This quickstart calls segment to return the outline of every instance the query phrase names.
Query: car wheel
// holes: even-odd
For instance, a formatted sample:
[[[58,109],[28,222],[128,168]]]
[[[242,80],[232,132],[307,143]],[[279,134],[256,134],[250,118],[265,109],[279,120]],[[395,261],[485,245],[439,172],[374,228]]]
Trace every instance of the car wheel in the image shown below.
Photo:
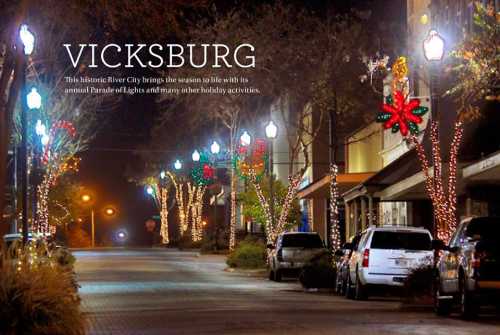
[[[271,268],[269,271],[269,280],[271,281],[275,281],[275,275],[273,270]]]
[[[344,295],[344,284],[342,278],[342,276],[338,275],[337,274],[336,287],[336,293],[340,295]]]
[[[349,271],[347,275],[347,276],[345,292],[345,297],[349,299],[354,299],[354,293],[355,293],[350,275]]]
[[[366,289],[362,284],[359,278],[359,276],[357,272],[356,273],[355,295],[355,300],[363,300],[367,299]]]
[[[440,299],[441,293],[440,286],[440,282],[439,278],[437,278],[433,286],[434,296],[434,309],[436,314],[442,316],[446,316],[450,314],[452,306],[452,300],[450,299]]]
[[[340,283],[340,293],[341,295],[345,295],[346,294],[347,284],[347,283],[345,278],[341,278]]]
[[[477,302],[475,301],[473,293],[467,290],[466,283],[464,274],[460,278],[460,293],[459,297],[460,301],[460,313],[461,317],[465,319],[469,319],[473,318],[477,315],[478,309]]]
[[[277,282],[281,282],[282,280],[282,271],[278,269],[277,269],[274,274],[274,280]]]

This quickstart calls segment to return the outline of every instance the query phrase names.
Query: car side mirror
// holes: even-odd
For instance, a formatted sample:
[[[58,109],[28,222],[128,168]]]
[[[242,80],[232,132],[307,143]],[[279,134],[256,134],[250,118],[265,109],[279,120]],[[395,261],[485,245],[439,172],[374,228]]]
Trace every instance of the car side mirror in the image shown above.
[[[432,240],[431,244],[432,248],[432,249],[437,250],[446,250],[447,248],[447,247],[443,241],[439,239],[435,239],[437,240]]]
[[[276,248],[275,247],[273,244],[267,244],[267,248],[272,250]]]
[[[344,256],[344,252],[340,249],[339,249],[335,251],[334,255],[338,257],[340,257]]]

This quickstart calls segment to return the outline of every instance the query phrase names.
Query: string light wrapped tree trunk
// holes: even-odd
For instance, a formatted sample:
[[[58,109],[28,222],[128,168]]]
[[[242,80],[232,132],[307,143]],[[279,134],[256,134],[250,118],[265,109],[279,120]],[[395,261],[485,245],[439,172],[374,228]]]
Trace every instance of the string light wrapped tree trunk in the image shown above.
[[[197,242],[201,240],[203,235],[202,230],[203,229],[202,224],[202,217],[203,203],[204,195],[206,191],[206,187],[201,185],[197,186],[193,186],[193,201],[191,205],[191,220],[192,218],[191,226],[191,230],[192,238],[193,242]]]
[[[162,243],[164,244],[168,244],[169,242],[168,219],[168,188],[164,186],[159,186],[159,192],[160,202],[159,200],[160,206],[160,234],[162,239]]]
[[[337,179],[338,173],[338,166],[333,163],[330,166],[330,186],[329,184],[330,200],[330,237],[332,245],[331,248],[333,252],[341,248],[341,241],[339,223],[339,208],[338,204],[339,194]]]
[[[432,203],[435,221],[435,233],[436,237],[445,241],[449,241],[451,235],[455,230],[457,226],[457,196],[456,192],[457,174],[457,166],[458,152],[463,134],[463,126],[461,122],[456,122],[454,126],[453,138],[450,147],[447,179],[443,171],[443,167],[440,143],[438,135],[439,131],[439,123],[434,120],[431,124],[431,160],[428,158],[424,148],[416,136],[411,136],[410,139],[415,146],[425,179],[425,189]],[[430,160],[434,170],[432,174],[430,172]]]

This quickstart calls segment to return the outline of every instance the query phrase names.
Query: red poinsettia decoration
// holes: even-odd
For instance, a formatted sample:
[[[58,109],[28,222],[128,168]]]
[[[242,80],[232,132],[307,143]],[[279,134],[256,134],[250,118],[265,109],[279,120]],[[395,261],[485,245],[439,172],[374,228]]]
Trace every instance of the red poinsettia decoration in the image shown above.
[[[406,103],[404,95],[401,91],[395,91],[394,96],[394,102],[390,97],[382,106],[382,112],[377,115],[377,122],[383,122],[385,130],[391,128],[393,133],[400,131],[402,136],[407,136],[409,131],[413,134],[417,134],[419,130],[418,124],[422,123],[423,120],[421,116],[425,114],[428,110],[428,108],[420,105],[420,100],[415,98]]]
[[[212,179],[214,176],[214,168],[211,166],[207,164],[204,164],[203,167],[203,178],[206,179]]]

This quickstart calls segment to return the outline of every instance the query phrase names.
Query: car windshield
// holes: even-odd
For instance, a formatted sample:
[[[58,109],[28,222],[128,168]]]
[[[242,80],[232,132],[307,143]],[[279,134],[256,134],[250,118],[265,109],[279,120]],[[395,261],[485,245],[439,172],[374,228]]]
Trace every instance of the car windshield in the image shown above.
[[[494,218],[486,217],[484,218],[476,218],[472,220],[469,224],[466,229],[465,235],[468,237],[473,237],[478,236],[482,239],[495,239],[496,241],[500,241],[500,218]]]
[[[431,250],[431,239],[428,233],[410,232],[404,232],[382,231],[375,231],[372,240],[371,244],[371,248],[376,249],[394,249],[398,250],[402,249],[407,250]]]
[[[311,248],[322,248],[323,246],[321,239],[319,235],[313,234],[287,234],[283,236],[282,247],[290,247]]]

